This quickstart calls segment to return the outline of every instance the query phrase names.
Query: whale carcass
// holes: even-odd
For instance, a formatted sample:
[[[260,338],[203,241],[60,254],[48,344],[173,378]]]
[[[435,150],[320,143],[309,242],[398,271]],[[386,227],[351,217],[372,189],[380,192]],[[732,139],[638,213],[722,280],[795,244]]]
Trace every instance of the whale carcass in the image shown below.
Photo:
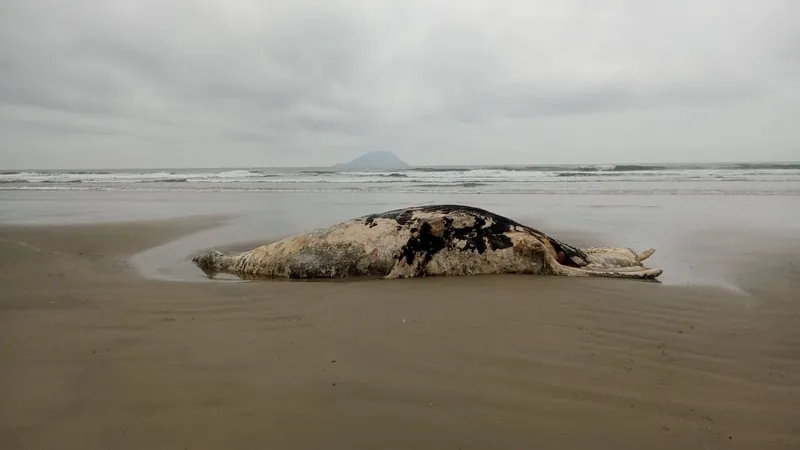
[[[191,258],[209,277],[221,273],[233,274],[243,279],[306,279],[360,277],[406,278],[432,276],[454,276],[492,274],[521,274],[642,279],[656,279],[663,270],[644,267],[643,262],[656,251],[651,248],[640,253],[625,247],[606,247],[576,248],[523,224],[480,208],[458,205],[425,205],[372,214],[345,221],[326,228],[301,233],[240,253],[229,253],[210,250]]]

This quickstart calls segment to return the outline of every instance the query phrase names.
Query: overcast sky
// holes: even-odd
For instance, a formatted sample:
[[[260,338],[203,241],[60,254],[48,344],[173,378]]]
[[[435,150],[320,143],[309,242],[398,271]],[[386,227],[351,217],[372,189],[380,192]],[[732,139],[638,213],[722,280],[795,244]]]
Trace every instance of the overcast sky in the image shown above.
[[[800,160],[800,2],[793,0],[654,0],[514,1],[162,0],[1,0],[0,5],[0,169],[27,168],[178,167],[325,165],[349,159],[369,150],[391,150],[411,164],[500,164]]]

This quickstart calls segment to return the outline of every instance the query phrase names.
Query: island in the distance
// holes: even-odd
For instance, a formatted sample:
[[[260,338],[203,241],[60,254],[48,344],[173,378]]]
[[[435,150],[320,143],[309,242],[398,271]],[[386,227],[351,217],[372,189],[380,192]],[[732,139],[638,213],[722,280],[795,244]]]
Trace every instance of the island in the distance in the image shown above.
[[[337,164],[333,166],[336,169],[381,170],[386,170],[403,169],[411,167],[411,166],[397,157],[394,153],[387,151],[373,151],[364,154],[348,162]]]

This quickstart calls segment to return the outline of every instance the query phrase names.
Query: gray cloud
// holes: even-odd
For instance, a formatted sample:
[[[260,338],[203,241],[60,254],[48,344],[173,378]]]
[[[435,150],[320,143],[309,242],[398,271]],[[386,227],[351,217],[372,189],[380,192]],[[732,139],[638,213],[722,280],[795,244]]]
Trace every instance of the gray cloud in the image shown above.
[[[794,125],[800,117],[800,4],[787,1],[580,2],[311,1],[288,2],[156,0],[133,2],[82,0],[5,0],[0,9],[0,167],[70,167],[292,165],[330,164],[375,149],[391,150],[415,164],[461,164],[792,159],[800,158],[800,133]]]

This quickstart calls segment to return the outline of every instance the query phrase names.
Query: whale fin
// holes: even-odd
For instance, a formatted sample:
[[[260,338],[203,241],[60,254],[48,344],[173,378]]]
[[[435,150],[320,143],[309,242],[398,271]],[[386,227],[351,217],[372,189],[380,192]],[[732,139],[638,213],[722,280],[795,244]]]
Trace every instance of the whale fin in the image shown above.
[[[606,268],[596,268],[590,269],[561,266],[554,272],[558,275],[570,276],[591,277],[617,278],[628,279],[648,279],[652,280],[657,278],[663,273],[663,269],[657,269],[634,267]]]
[[[655,249],[651,249],[644,250],[643,252],[636,255],[636,259],[640,262],[645,260],[651,256],[655,253]]]

